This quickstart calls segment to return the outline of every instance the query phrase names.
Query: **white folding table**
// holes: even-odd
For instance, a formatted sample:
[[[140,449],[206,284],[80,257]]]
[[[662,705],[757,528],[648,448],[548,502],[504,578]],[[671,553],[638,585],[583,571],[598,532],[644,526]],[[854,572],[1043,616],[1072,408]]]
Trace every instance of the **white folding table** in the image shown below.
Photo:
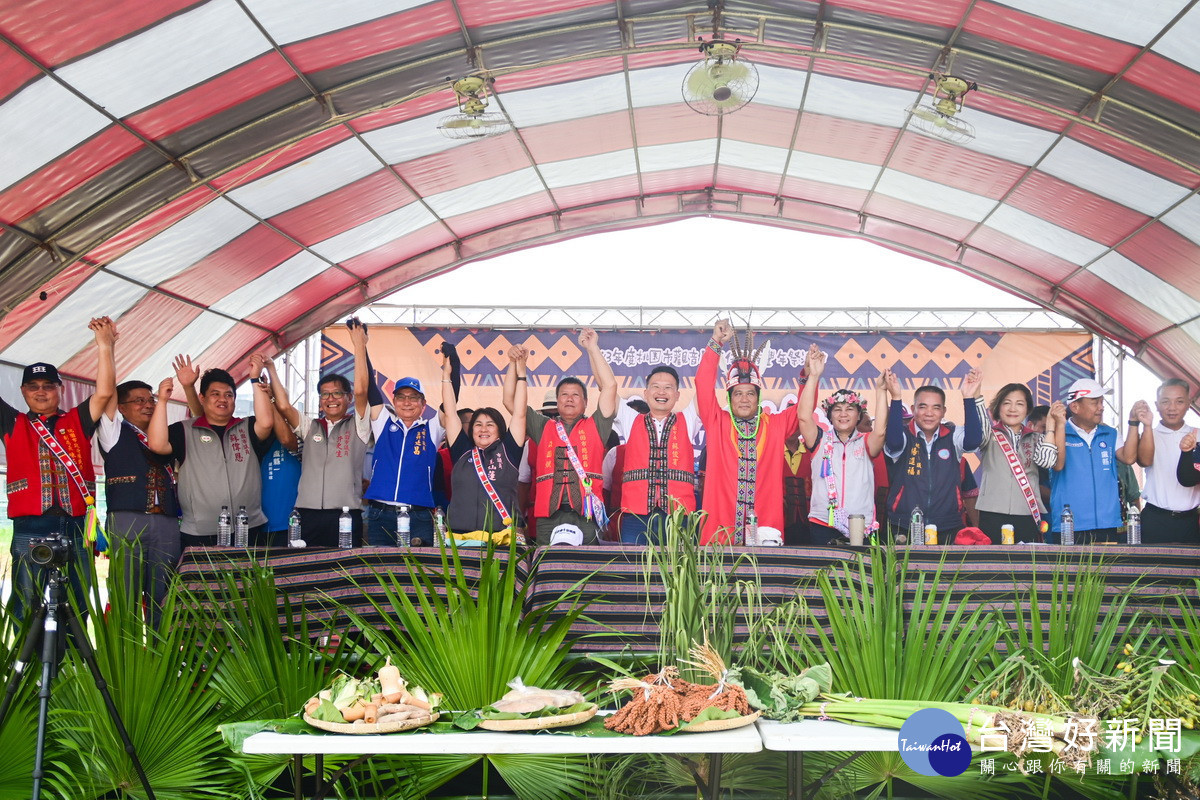
[[[756,724],[764,749],[787,752],[787,800],[802,800],[818,789],[839,771],[867,752],[898,751],[898,730],[851,725],[835,721],[811,719],[788,723],[760,719]],[[838,764],[826,774],[806,787],[803,783],[803,753],[816,751],[825,752],[851,751],[851,755]]]
[[[323,756],[331,754],[362,756],[347,766],[343,770],[378,754],[430,755],[435,754],[487,755],[492,754],[608,754],[657,753],[677,755],[711,754],[710,779],[701,786],[705,797],[714,800],[720,796],[721,759],[724,753],[753,753],[762,750],[762,740],[755,725],[748,726],[725,731],[667,736],[635,736],[601,737],[546,733],[469,731],[449,733],[420,732],[374,735],[298,735],[263,732],[248,737],[243,744],[243,752],[257,754],[293,754],[296,765],[296,798],[300,798],[299,779],[303,755],[315,755],[317,784],[312,800],[323,800],[343,771],[336,773],[327,785],[323,779]]]

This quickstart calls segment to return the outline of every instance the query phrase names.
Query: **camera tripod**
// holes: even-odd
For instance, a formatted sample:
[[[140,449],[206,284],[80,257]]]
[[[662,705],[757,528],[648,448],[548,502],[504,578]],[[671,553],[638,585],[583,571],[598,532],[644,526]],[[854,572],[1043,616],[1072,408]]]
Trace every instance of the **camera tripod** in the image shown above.
[[[108,713],[129,756],[149,800],[155,800],[155,796],[127,731],[121,719],[95,657],[95,653],[77,616],[72,609],[63,585],[64,578],[57,564],[45,564],[47,579],[43,600],[36,609],[7,685],[4,698],[0,703],[0,726],[2,726],[16,691],[40,641],[42,670],[39,692],[39,704],[32,790],[32,800],[39,800],[44,772],[45,741],[52,680],[57,675],[59,654],[65,651],[66,631],[59,623],[65,622],[71,633],[76,647],[86,663],[105,703]]]

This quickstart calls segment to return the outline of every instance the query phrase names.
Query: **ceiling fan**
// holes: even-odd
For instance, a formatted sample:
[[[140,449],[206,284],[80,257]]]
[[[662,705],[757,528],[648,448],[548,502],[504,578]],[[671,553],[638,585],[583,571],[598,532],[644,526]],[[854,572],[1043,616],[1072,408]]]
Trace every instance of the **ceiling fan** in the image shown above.
[[[932,73],[929,77],[934,86],[933,96],[923,97],[907,109],[911,125],[924,133],[955,143],[964,143],[975,138],[975,128],[971,123],[958,116],[963,107],[963,98],[968,92],[977,89],[977,84],[953,75]]]
[[[469,76],[452,82],[452,88],[456,95],[459,112],[443,117],[437,127],[445,137],[457,140],[483,138],[512,130],[512,124],[504,114],[486,111],[489,103],[488,90],[491,79],[478,76]]]

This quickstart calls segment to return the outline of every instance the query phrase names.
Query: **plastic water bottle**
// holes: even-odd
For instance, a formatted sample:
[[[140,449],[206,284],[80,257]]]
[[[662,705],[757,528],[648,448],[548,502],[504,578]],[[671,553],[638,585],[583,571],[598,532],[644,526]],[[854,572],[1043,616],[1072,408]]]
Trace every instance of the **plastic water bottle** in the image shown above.
[[[436,507],[434,515],[434,545],[442,549],[450,544],[447,529],[444,511],[441,507]]]
[[[918,545],[923,546],[926,544],[924,515],[920,506],[916,506],[913,510],[910,519],[908,542],[911,545]]]
[[[397,546],[402,547],[411,547],[411,519],[408,504],[401,504],[398,509],[396,519],[397,541]]]
[[[249,528],[248,515],[245,506],[239,506],[239,510],[235,520],[234,539],[234,547],[242,549],[246,549],[248,545]]]
[[[1074,529],[1074,519],[1069,505],[1064,505],[1061,517],[1060,532],[1060,544],[1066,546],[1075,544]]]
[[[758,522],[756,514],[752,509],[746,520],[744,536],[744,542],[745,546],[758,546]]]
[[[232,521],[231,514],[228,506],[222,506],[218,520],[217,547],[231,547]]]
[[[347,506],[343,506],[338,521],[338,549],[352,549],[353,545],[352,524],[352,519]]]
[[[1141,531],[1140,512],[1135,504],[1130,504],[1126,522],[1126,545],[1140,545],[1142,542]]]
[[[288,531],[288,544],[289,548],[303,548],[305,544],[301,537],[301,528],[300,517],[298,510],[294,509],[289,518]]]

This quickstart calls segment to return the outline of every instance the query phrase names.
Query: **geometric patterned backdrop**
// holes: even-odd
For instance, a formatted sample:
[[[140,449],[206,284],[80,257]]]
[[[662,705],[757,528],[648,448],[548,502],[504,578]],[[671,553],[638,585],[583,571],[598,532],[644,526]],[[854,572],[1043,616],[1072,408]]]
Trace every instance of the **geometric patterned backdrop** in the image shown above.
[[[958,384],[972,366],[983,368],[985,398],[1006,382],[1026,382],[1039,404],[1052,402],[1076,378],[1094,375],[1091,335],[1085,333],[917,332],[890,333],[758,332],[756,342],[770,341],[772,357],[765,374],[768,400],[775,404],[786,403],[797,394],[797,377],[808,348],[814,340],[830,356],[820,391],[823,395],[835,388],[869,389],[883,367],[895,369],[906,393],[923,384],[940,385],[956,400]],[[510,345],[523,344],[529,350],[530,402],[537,406],[545,389],[567,374],[587,379],[590,373],[587,357],[577,346],[575,331],[562,329],[505,330],[453,328],[410,328],[378,325],[371,328],[369,349],[381,388],[388,397],[395,379],[410,375],[420,378],[430,390],[437,384],[441,341],[455,342],[463,364],[462,405],[499,405],[499,391]],[[655,364],[666,363],[680,371],[685,398],[691,398],[695,368],[711,333],[705,329],[628,332],[600,331],[600,344],[617,377],[621,396],[637,395],[644,386],[644,377]],[[326,328],[322,338],[322,372],[353,373],[353,364],[345,328]],[[950,401],[951,419],[956,404]]]

